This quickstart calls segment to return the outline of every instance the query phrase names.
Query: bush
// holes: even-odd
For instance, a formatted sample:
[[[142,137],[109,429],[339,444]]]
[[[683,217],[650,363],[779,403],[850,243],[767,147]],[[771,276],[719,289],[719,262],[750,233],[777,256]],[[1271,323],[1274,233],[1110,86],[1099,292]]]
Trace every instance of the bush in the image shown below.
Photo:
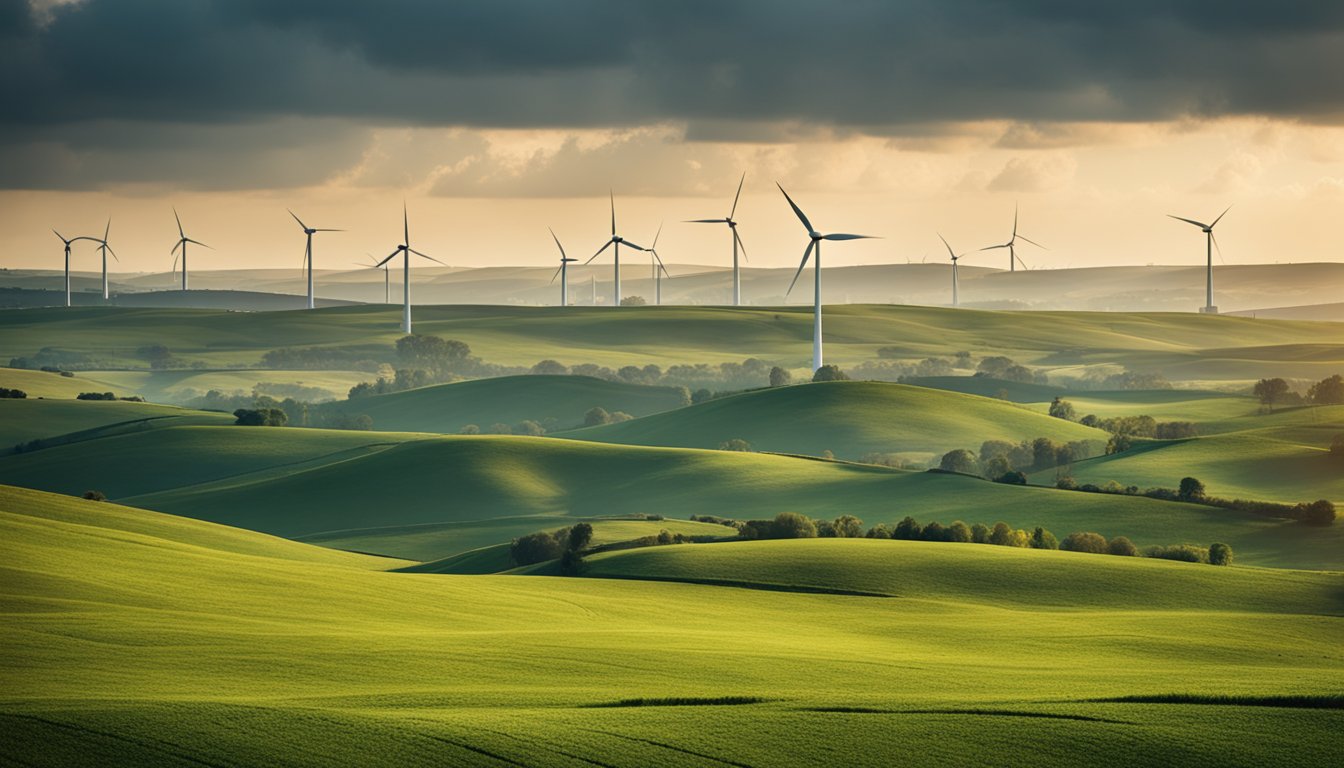
[[[832,528],[836,537],[845,538],[857,538],[863,536],[863,521],[855,516],[846,514],[836,518],[832,523]]]
[[[107,499],[106,495],[102,492],[97,490],[89,490],[83,493],[82,498],[87,500],[96,501],[106,501]]]
[[[816,370],[812,379],[813,382],[846,381],[850,379],[838,366],[829,364],[822,366]]]
[[[1077,490],[1079,486],[1075,479],[1073,477],[1066,475],[1062,475],[1056,478],[1056,488],[1063,490]]]
[[[110,392],[99,393],[95,392],[87,392],[78,394],[76,399],[81,400],[104,401],[114,401],[117,399],[114,393]]]
[[[769,386],[774,387],[785,386],[791,383],[792,379],[790,372],[778,366],[776,366],[771,369],[769,376]]]
[[[1033,532],[1030,543],[1030,547],[1034,549],[1040,549],[1055,550],[1059,549],[1059,543],[1056,537],[1049,531],[1041,527],[1036,527]]]
[[[990,534],[990,530],[985,524],[977,523],[971,526],[971,539],[972,543],[985,544],[989,544]]]
[[[584,426],[596,426],[610,423],[611,419],[611,414],[601,407],[594,407],[587,411],[584,418]]]
[[[1060,397],[1056,396],[1053,400],[1049,408],[1049,415],[1053,417],[1071,421],[1075,420],[1076,416],[1075,410],[1072,404]]]
[[[748,441],[738,438],[733,438],[719,444],[719,450],[726,451],[749,452],[753,449]]]
[[[970,527],[962,521],[958,520],[953,522],[946,530],[945,537],[946,541],[954,543],[970,543],[972,540],[972,532]]]
[[[0,388],[0,399],[27,399],[27,393],[23,390],[7,388]]]
[[[912,516],[905,516],[895,527],[891,536],[893,539],[906,540],[917,540],[921,537],[922,527]]]
[[[805,538],[816,538],[817,530],[815,523],[809,518],[796,512],[782,512],[777,515],[772,522],[771,529],[774,538],[782,539]]]
[[[1298,519],[1307,524],[1324,526],[1333,524],[1336,518],[1336,508],[1331,501],[1322,499],[1315,502],[1295,505],[1294,510]]]
[[[625,297],[620,300],[620,306],[646,306],[647,302],[643,297],[635,295]]]
[[[1019,485],[1026,485],[1027,481],[1026,477],[1021,471],[1011,470],[993,479],[993,482],[999,483]]]
[[[634,417],[626,412],[620,411],[615,411],[610,414],[610,423],[619,423],[632,420]]]
[[[924,527],[921,533],[920,539],[924,541],[935,542],[942,542],[947,541],[946,530],[942,524],[936,521],[932,521]]]
[[[283,410],[276,408],[240,409],[233,411],[236,420],[234,424],[244,426],[285,426],[288,420],[288,416]]]
[[[941,456],[939,468],[945,471],[973,474],[978,473],[978,463],[975,456],[971,451],[964,449],[955,449]]]
[[[1177,493],[1178,500],[1189,502],[1198,502],[1206,499],[1206,490],[1204,484],[1196,478],[1190,477],[1186,477],[1181,480]]]
[[[1208,554],[1208,562],[1213,565],[1226,566],[1231,565],[1233,560],[1233,552],[1229,545],[1222,543],[1214,543],[1209,547]]]
[[[1207,563],[1210,555],[1207,549],[1190,545],[1182,544],[1178,545],[1152,546],[1144,550],[1144,555],[1151,558],[1165,559],[1193,563]]]
[[[1062,550],[1098,554],[1106,554],[1109,550],[1109,546],[1105,537],[1093,532],[1076,532],[1068,534],[1058,547]]]
[[[1001,546],[1008,546],[1012,544],[1013,534],[1013,530],[1007,523],[1000,521],[995,524],[990,532],[988,539],[989,544]]]
[[[1118,536],[1111,539],[1107,546],[1107,550],[1108,554],[1119,556],[1128,556],[1132,557],[1140,555],[1138,549],[1128,537]]]

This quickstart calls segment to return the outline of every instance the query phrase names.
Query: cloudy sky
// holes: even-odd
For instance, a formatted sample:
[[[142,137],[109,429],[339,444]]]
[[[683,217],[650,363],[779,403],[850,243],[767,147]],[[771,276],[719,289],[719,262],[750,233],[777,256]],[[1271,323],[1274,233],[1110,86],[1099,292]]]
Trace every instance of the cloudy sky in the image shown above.
[[[1163,214],[1209,219],[1234,206],[1218,230],[1226,262],[1344,261],[1344,241],[1333,227],[1344,210],[1344,2],[1161,0],[1082,3],[1075,0],[683,0],[675,3],[617,0],[0,0],[0,266],[59,268],[61,247],[49,229],[93,234],[112,216],[113,243],[128,270],[165,271],[176,234],[170,206],[177,205],[191,236],[218,249],[195,260],[197,267],[298,267],[303,243],[286,206],[316,226],[346,227],[320,246],[318,266],[343,267],[368,252],[386,255],[399,241],[402,199],[411,209],[413,245],[454,265],[547,264],[555,259],[546,226],[553,226],[571,250],[585,256],[606,238],[608,189],[615,191],[622,234],[641,243],[665,220],[660,249],[668,262],[726,263],[727,233],[679,220],[726,215],[741,173],[747,180],[737,217],[754,266],[796,265],[806,238],[774,184],[783,184],[822,230],[869,233],[885,239],[833,248],[828,262],[875,263],[940,258],[939,231],[962,251],[1005,240],[1018,204],[1023,233],[1050,248],[1020,251],[1032,267],[1200,262],[1201,233]],[[1007,265],[997,251],[975,259],[988,266]]]

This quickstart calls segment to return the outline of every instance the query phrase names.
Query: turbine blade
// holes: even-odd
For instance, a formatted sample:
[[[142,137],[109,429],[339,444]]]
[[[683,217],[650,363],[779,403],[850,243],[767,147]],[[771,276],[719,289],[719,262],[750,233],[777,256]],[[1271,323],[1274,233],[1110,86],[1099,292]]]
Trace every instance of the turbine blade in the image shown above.
[[[611,209],[611,233],[614,238],[616,232],[616,223],[614,209],[614,191],[609,190]]]
[[[176,255],[170,273],[175,275],[178,261],[178,257]]]
[[[815,241],[809,240],[808,244],[799,267],[795,274],[785,295],[786,300],[791,292],[808,261],[811,253],[815,245]]]
[[[188,238],[184,238],[185,242],[190,242],[213,250],[213,248],[199,241],[192,239]]]
[[[174,205],[173,210],[174,214],[179,230],[180,237],[186,237],[179,217]]]
[[[725,219],[703,219],[699,220],[685,220],[681,223],[725,223],[729,220]]]
[[[443,262],[433,257],[413,249],[406,249],[410,251],[410,252],[422,257],[430,260],[445,266],[449,266]]]
[[[977,251],[985,251],[997,249],[1007,248],[1010,246],[1006,244],[1001,244],[999,245],[993,245],[979,249]]]
[[[175,253],[183,246],[185,239],[181,239],[177,243],[170,252]]]
[[[733,229],[733,235],[736,240],[744,260],[749,261],[745,247],[745,246],[736,229]]]
[[[1209,235],[1214,247],[1218,254],[1220,259],[1220,263],[1226,265],[1220,246],[1215,236],[1211,230]]]
[[[1017,237],[1018,219],[1019,208],[1017,203],[1015,202],[1014,220],[1013,229],[1013,236],[1014,240]]]
[[[1017,257],[1015,253],[1013,253],[1013,256],[1016,260],[1023,268],[1025,270],[1029,270],[1029,268],[1021,258]]]
[[[660,225],[656,233],[655,237],[651,246],[649,250],[653,250],[655,248],[663,227],[663,223],[661,221]]]
[[[584,263],[586,265],[590,263],[595,259],[616,241],[612,240],[608,240],[599,250]]]
[[[562,266],[557,268],[551,279],[548,283],[553,285],[555,281],[559,276],[563,268],[563,263]]]
[[[777,183],[777,187],[779,187],[797,216],[807,229],[809,233],[815,231],[807,217],[788,195],[786,191]]]
[[[848,234],[839,233],[824,235],[822,239],[836,241],[863,239],[881,239],[880,237],[874,236],[869,236],[854,234]]]
[[[558,238],[552,229],[549,226],[548,229],[552,235],[554,240],[560,252],[562,257],[562,261],[566,259],[567,256]]]
[[[732,209],[728,218],[731,219],[735,216],[735,212],[740,196],[745,178],[745,171],[740,180],[738,189],[734,199]]]
[[[1216,226],[1216,225],[1226,214],[1232,206],[1228,206],[1228,208],[1214,220],[1212,224],[1209,225],[1210,229]]]
[[[317,228],[319,229],[314,229],[314,232],[342,232],[347,231],[343,229],[321,228]]]
[[[377,267],[381,267],[386,264],[402,251],[401,250],[400,247],[375,265]]]
[[[1026,237],[1021,235],[1017,235],[1017,238],[1036,246],[1043,249],[1048,250],[1046,247]]]
[[[629,241],[622,241],[622,245],[641,251],[646,252],[650,249],[646,248],[633,243]]]
[[[103,241],[105,243],[107,239],[110,232],[110,216],[105,227],[105,231]]]
[[[403,244],[409,246],[409,235],[408,214],[405,201],[403,201],[403,211],[404,233]]]
[[[938,232],[938,235],[946,247],[950,257],[951,257],[954,262],[957,260],[958,256],[954,252],[947,240]]]
[[[1186,218],[1168,214],[1169,217],[1175,219],[1194,225],[1201,228],[1207,228],[1208,225],[1206,225],[1201,222]]]
[[[301,227],[306,230],[307,228],[306,226],[292,210],[287,209],[287,211]]]
[[[115,252],[111,247],[104,244],[104,248],[112,255],[115,260],[119,263],[119,258],[115,253]]]

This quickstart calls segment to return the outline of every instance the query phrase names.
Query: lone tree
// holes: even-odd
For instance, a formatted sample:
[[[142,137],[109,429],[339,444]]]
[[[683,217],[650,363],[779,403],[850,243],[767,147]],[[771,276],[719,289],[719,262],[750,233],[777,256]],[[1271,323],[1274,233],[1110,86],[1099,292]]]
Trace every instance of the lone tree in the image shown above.
[[[1226,566],[1232,564],[1233,558],[1233,553],[1231,547],[1224,543],[1216,543],[1210,544],[1208,558],[1210,564]]]
[[[276,408],[259,408],[257,409],[236,409],[233,414],[236,419],[235,424],[243,426],[283,426],[288,422],[288,417],[284,410]]]
[[[778,366],[773,366],[769,374],[769,386],[774,387],[786,386],[791,383],[792,379],[790,372]]]
[[[1206,490],[1204,484],[1196,478],[1190,477],[1186,477],[1181,480],[1177,495],[1178,499],[1182,501],[1192,502],[1196,502],[1204,500],[1206,494]]]
[[[838,366],[829,364],[822,366],[816,370],[812,379],[813,382],[846,381],[850,379],[843,371]]]
[[[586,522],[582,522],[575,525],[569,529],[568,540],[568,549],[575,551],[580,551],[584,549],[591,543],[593,536],[593,530],[592,525]]]
[[[836,537],[849,538],[858,538],[863,536],[863,521],[855,516],[846,514],[835,519],[832,523],[832,529]]]
[[[771,525],[771,533],[774,538],[784,539],[801,538],[815,538],[818,534],[816,525],[810,518],[795,512],[782,512],[775,517]]]
[[[1076,420],[1076,413],[1072,404],[1057,395],[1053,400],[1049,408],[1049,416],[1070,421]]]
[[[1308,397],[1314,404],[1344,404],[1344,378],[1338,373],[1311,386],[1308,391]]]
[[[1302,522],[1313,525],[1332,525],[1336,518],[1336,508],[1331,501],[1323,499],[1310,503],[1304,503],[1297,505],[1298,517]]]
[[[955,449],[948,452],[941,457],[939,468],[945,471],[956,472],[968,474],[977,474],[979,470],[978,464],[975,454],[966,449]]]
[[[598,407],[594,407],[587,411],[584,418],[584,426],[596,426],[606,424],[611,421],[611,416],[604,408]]]
[[[1272,412],[1275,403],[1282,400],[1289,393],[1289,385],[1283,378],[1272,378],[1270,379],[1262,379],[1254,385],[1253,393],[1259,400],[1261,404],[1265,406]]]

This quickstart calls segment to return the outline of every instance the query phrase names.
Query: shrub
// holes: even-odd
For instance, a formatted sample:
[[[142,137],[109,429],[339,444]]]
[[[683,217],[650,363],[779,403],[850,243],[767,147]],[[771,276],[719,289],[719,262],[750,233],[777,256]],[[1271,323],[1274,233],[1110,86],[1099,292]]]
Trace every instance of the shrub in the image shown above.
[[[282,409],[274,408],[240,409],[233,411],[236,420],[234,424],[244,426],[285,426],[288,420],[288,416]]]
[[[726,451],[749,452],[753,449],[748,441],[738,438],[733,438],[719,444],[719,450]]]
[[[813,382],[846,381],[850,379],[838,366],[829,364],[822,366],[816,370],[812,379]]]
[[[1315,502],[1297,504],[1293,509],[1298,519],[1307,524],[1324,526],[1333,524],[1336,518],[1336,508],[1331,501],[1322,499]]]
[[[616,411],[610,413],[610,423],[619,423],[632,420],[634,417],[626,412],[620,411]]]
[[[817,529],[815,524],[810,518],[795,512],[782,512],[777,515],[772,522],[771,529],[774,538],[784,539],[799,538],[813,538],[817,536]]]
[[[1027,481],[1026,477],[1021,471],[1011,470],[993,479],[994,482],[999,483],[1019,485],[1025,485]]]
[[[1093,532],[1075,532],[1070,534],[1060,543],[1059,548],[1066,551],[1083,552],[1097,554],[1106,554],[1109,550],[1109,546],[1105,537]]]
[[[1107,551],[1110,555],[1135,557],[1139,555],[1138,549],[1128,537],[1118,536],[1111,539],[1107,546]]]
[[[117,399],[114,393],[110,392],[99,393],[97,392],[87,392],[78,394],[76,399],[81,400],[106,401],[114,401]]]
[[[1204,484],[1196,478],[1190,477],[1186,477],[1181,480],[1177,493],[1178,501],[1197,502],[1204,500],[1206,496],[1206,490]]]
[[[955,449],[944,454],[940,460],[940,470],[970,474],[976,474],[978,470],[978,463],[975,456],[971,451],[964,449]]]
[[[912,516],[906,516],[896,525],[892,533],[892,539],[909,540],[916,540],[921,537],[922,527]]]
[[[1146,557],[1196,563],[1207,563],[1209,554],[1207,549],[1190,545],[1183,544],[1175,545],[1152,546],[1143,551]]]
[[[953,522],[946,530],[945,537],[946,541],[954,543],[970,543],[972,540],[972,532],[970,527],[962,521],[958,520]]]
[[[87,490],[82,496],[83,499],[95,501],[106,501],[107,499],[106,495],[102,492],[97,490]]]
[[[0,388],[0,399],[27,399],[27,393],[23,390],[7,388]]]
[[[1209,547],[1208,554],[1208,562],[1213,565],[1227,566],[1232,564],[1233,558],[1233,552],[1229,545],[1222,543],[1214,543]]]
[[[1060,397],[1056,396],[1053,400],[1049,408],[1049,415],[1053,417],[1073,421],[1076,417],[1076,413],[1072,404]]]
[[[990,535],[990,530],[985,524],[977,523],[971,526],[971,539],[972,543],[985,544],[989,543]]]
[[[1008,546],[1012,544],[1013,530],[1007,523],[1000,521],[995,524],[990,532],[988,539],[989,544],[1004,546]]]
[[[835,519],[832,524],[835,537],[848,538],[857,538],[863,536],[863,521],[855,516],[846,514]]]
[[[1056,488],[1063,490],[1077,490],[1079,486],[1075,479],[1073,477],[1066,475],[1062,475],[1056,478]]]
[[[947,541],[946,530],[942,524],[936,521],[932,521],[924,527],[921,533],[920,539],[924,541],[935,542],[940,542]]]
[[[611,414],[601,407],[594,407],[586,412],[584,419],[584,426],[596,426],[610,423],[611,419]]]
[[[774,387],[784,386],[791,383],[792,379],[790,372],[778,366],[776,366],[771,369],[769,376],[769,386]]]
[[[1031,538],[1030,547],[1036,549],[1042,549],[1055,550],[1059,549],[1059,543],[1056,537],[1048,530],[1038,526],[1034,530]]]

